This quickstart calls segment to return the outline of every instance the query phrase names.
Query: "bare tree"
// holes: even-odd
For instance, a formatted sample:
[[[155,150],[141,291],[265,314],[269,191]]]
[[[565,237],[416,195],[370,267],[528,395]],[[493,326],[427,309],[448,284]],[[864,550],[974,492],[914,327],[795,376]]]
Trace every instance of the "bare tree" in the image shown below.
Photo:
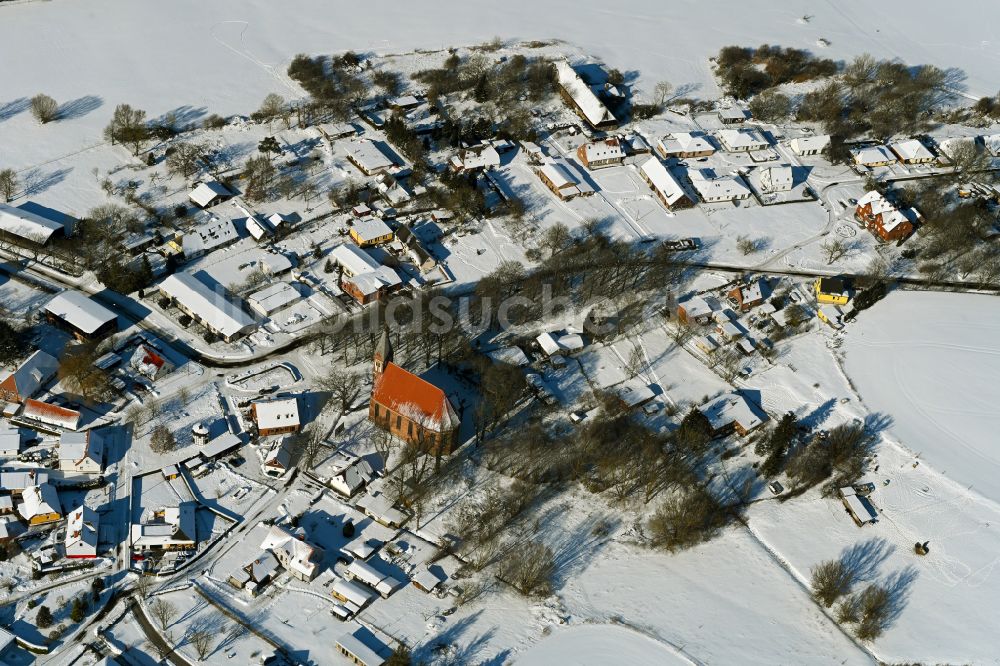
[[[43,124],[56,120],[58,117],[59,106],[55,99],[47,95],[41,93],[31,98],[31,111],[36,120]]]
[[[626,365],[626,370],[630,379],[636,377],[642,370],[645,365],[646,360],[641,346],[637,344],[637,345],[633,347],[629,355]]]
[[[822,243],[821,248],[829,266],[847,254],[848,248],[846,244],[842,239],[834,238]]]
[[[153,429],[151,435],[151,442],[150,446],[153,451],[159,453],[165,453],[176,449],[176,440],[174,436],[166,426],[162,424],[158,424]]]
[[[151,613],[160,625],[161,629],[165,631],[173,619],[176,615],[177,611],[173,604],[162,599],[156,599],[150,604],[149,609]]]
[[[813,568],[811,584],[813,594],[824,606],[829,607],[841,596],[848,593],[854,581],[854,574],[842,560],[826,560]]]
[[[547,229],[543,233],[539,243],[541,247],[547,249],[550,257],[564,250],[569,244],[572,238],[568,227],[561,223],[557,223]]]
[[[213,634],[204,629],[198,629],[189,634],[189,642],[193,645],[200,660],[204,660],[211,652],[214,639]]]
[[[134,588],[141,598],[146,598],[149,594],[154,584],[154,580],[152,577],[146,576],[141,573],[136,577]]]
[[[329,392],[343,414],[346,413],[361,394],[364,386],[364,378],[361,374],[334,367],[319,383],[321,388]]]
[[[14,197],[19,187],[19,182],[15,171],[10,168],[0,169],[0,193],[4,198],[5,202],[10,202]]]
[[[527,596],[545,596],[550,593],[552,580],[556,569],[554,554],[551,548],[538,541],[530,541],[520,544],[501,562],[499,576],[512,585],[521,593]]]
[[[673,89],[673,85],[668,81],[664,80],[657,83],[654,88],[654,103],[658,106],[663,107],[666,103]]]
[[[63,385],[75,392],[86,401],[95,402],[107,396],[110,384],[107,374],[95,366],[94,362],[98,357],[96,344],[82,344],[70,347],[63,353],[58,373],[59,378]]]
[[[166,158],[167,169],[170,173],[179,175],[186,179],[198,172],[201,166],[201,161],[205,148],[201,144],[182,142],[178,142],[171,147]]]
[[[737,238],[737,246],[744,256],[751,254],[758,251],[760,244],[759,240],[752,239],[742,235]]]
[[[134,155],[138,155],[142,147],[149,138],[150,134],[146,121],[146,114],[144,110],[136,109],[127,104],[120,104],[116,107],[111,121],[104,131],[104,137],[113,144],[120,143],[127,145],[132,148]]]

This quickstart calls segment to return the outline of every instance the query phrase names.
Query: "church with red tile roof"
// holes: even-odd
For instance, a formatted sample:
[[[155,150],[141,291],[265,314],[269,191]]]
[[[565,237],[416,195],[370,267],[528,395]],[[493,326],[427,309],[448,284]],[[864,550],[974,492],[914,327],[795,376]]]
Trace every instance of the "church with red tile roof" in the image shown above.
[[[457,413],[442,389],[410,372],[392,362],[392,351],[388,331],[383,332],[373,358],[374,385],[369,415],[371,421],[411,445],[418,446],[430,453],[450,454],[455,447],[460,420]]]

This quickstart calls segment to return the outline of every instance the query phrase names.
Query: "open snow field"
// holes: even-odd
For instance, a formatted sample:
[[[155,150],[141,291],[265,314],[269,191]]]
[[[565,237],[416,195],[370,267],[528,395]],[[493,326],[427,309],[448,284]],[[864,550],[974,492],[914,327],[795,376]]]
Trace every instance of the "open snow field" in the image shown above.
[[[1000,47],[994,29],[1000,5],[984,0],[968,0],[961,12],[932,8],[914,12],[908,0],[887,0],[876,5],[858,0],[771,5],[730,0],[708,4],[694,0],[668,2],[645,0],[618,7],[594,0],[539,3],[521,0],[492,5],[454,0],[409,4],[383,0],[354,5],[305,0],[294,5],[266,0],[221,0],[210,3],[181,0],[164,5],[105,0],[86,2],[52,1],[0,6],[0,39],[6,54],[18,54],[18,66],[6,68],[0,110],[0,143],[5,146],[4,162],[23,170],[102,142],[101,132],[117,103],[126,102],[148,110],[151,118],[174,110],[181,119],[198,120],[207,113],[248,114],[269,91],[296,98],[302,92],[284,73],[295,53],[327,53],[347,50],[386,53],[481,43],[497,35],[505,39],[562,39],[638,78],[639,87],[649,91],[658,79],[668,79],[682,90],[705,98],[718,95],[707,61],[722,45],[771,43],[812,49],[835,59],[848,59],[862,53],[965,70],[969,95],[977,96],[996,93]],[[27,99],[42,90],[64,104],[67,119],[47,128],[43,135],[25,131],[34,124],[27,110]],[[829,48],[816,46],[820,38],[830,41]]]
[[[994,501],[1000,501],[1000,453],[995,434],[1000,426],[1000,411],[997,407],[997,378],[1000,374],[1000,302],[995,297],[969,294],[909,292],[896,292],[860,317],[846,337],[846,369],[869,410],[893,416],[892,432],[901,443],[938,471]]]
[[[549,664],[570,661],[581,666],[600,665],[611,663],[627,663],[639,666],[661,666],[690,663],[656,641],[641,634],[622,627],[610,625],[594,625],[573,627],[558,631],[524,654],[516,663],[522,666],[545,666]]]

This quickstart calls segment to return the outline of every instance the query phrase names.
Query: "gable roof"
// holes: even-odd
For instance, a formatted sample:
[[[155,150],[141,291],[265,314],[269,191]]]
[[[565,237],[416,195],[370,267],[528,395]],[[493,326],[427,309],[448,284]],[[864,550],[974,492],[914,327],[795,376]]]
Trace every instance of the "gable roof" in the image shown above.
[[[67,557],[92,557],[96,556],[98,541],[98,513],[86,505],[82,505],[68,515],[65,543],[65,550]]]
[[[28,398],[37,393],[46,382],[55,376],[59,366],[58,361],[53,357],[39,349],[30,356],[12,373],[7,376],[0,385],[13,390],[23,399]]]
[[[61,514],[61,506],[57,492],[54,486],[46,482],[39,485],[29,486],[23,490],[22,502],[17,509],[24,519],[29,520],[35,516],[52,513]]]
[[[30,211],[0,203],[0,231],[40,244],[45,244],[53,234],[64,230],[64,226],[58,222],[48,219]]]
[[[199,206],[203,208],[210,204],[215,197],[230,197],[234,195],[230,190],[220,183],[216,181],[207,181],[198,184],[189,194],[189,198]]]
[[[255,327],[256,321],[227,298],[227,293],[221,286],[217,292],[212,290],[205,284],[189,273],[182,272],[169,275],[160,285],[160,289],[168,296],[178,301],[217,331],[228,338]]]
[[[460,422],[456,412],[442,389],[389,361],[376,381],[372,398],[374,402],[416,421],[425,427],[440,433],[449,431],[458,427]]]
[[[590,87],[586,85],[573,68],[565,61],[555,61],[557,79],[560,85],[580,109],[587,121],[594,126],[602,124],[618,122],[603,103],[599,100]]]
[[[686,197],[684,190],[673,176],[659,160],[654,157],[648,160],[642,164],[641,170],[646,176],[654,188],[666,201],[668,205],[672,205]]]
[[[85,334],[92,334],[109,322],[116,320],[117,315],[79,291],[67,290],[58,294],[47,303],[45,311],[61,319]]]

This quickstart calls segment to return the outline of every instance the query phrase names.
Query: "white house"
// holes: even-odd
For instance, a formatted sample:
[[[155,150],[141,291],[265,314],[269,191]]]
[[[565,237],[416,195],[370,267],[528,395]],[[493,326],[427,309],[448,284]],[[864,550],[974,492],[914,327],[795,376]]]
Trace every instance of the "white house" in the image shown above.
[[[144,515],[141,523],[131,525],[130,536],[132,549],[139,551],[190,550],[197,546],[197,528],[194,502],[181,502],[177,506],[160,508]]]
[[[60,437],[59,452],[59,467],[61,471],[79,474],[97,475],[103,473],[104,445],[103,438],[99,432],[94,430],[88,430],[81,432],[64,432]]]
[[[183,235],[181,245],[185,259],[190,260],[202,256],[218,249],[229,245],[239,240],[239,235],[231,219],[211,216],[207,221],[195,227],[189,232]]]
[[[154,381],[165,375],[170,373],[174,367],[172,363],[160,352],[144,344],[139,344],[134,352],[129,364],[132,369],[149,379]]]
[[[220,183],[216,181],[206,181],[198,184],[189,194],[189,199],[196,205],[201,208],[208,208],[224,200],[234,196],[230,190]]]
[[[363,488],[375,478],[374,472],[371,466],[364,458],[356,457],[344,461],[339,465],[330,478],[329,485],[335,490],[346,497],[350,497]]]
[[[67,558],[78,559],[89,559],[97,557],[99,519],[96,511],[85,505],[81,505],[67,516],[67,524],[65,542],[65,554]]]
[[[247,296],[247,305],[261,316],[268,317],[274,313],[300,301],[303,297],[293,285],[287,282],[277,282]]]
[[[347,578],[361,582],[378,592],[381,597],[386,598],[404,584],[394,578],[380,572],[363,560],[357,559],[350,563],[344,570],[344,574]]]
[[[322,560],[323,550],[307,542],[301,529],[294,534],[279,526],[273,525],[261,544],[262,549],[273,553],[283,568],[296,578],[306,582],[313,580],[319,572],[319,565]]]
[[[394,508],[392,501],[386,496],[376,491],[375,493],[362,496],[356,503],[356,507],[364,513],[386,527],[397,528],[405,521],[406,517],[402,512]]]
[[[681,158],[710,156],[716,151],[716,147],[707,136],[701,133],[679,132],[666,135],[657,142],[656,151],[664,158],[680,157]]]
[[[778,165],[764,168],[761,172],[760,181],[762,189],[766,192],[777,192],[788,191],[792,189],[794,183],[793,174],[793,168],[789,165]]]
[[[689,172],[690,182],[703,202],[716,202],[740,200],[749,198],[752,194],[751,190],[747,187],[739,176],[719,176],[710,170],[694,170]]]
[[[896,157],[893,154],[886,146],[880,145],[871,146],[853,149],[851,152],[855,163],[862,166],[871,167],[887,166],[897,161]]]
[[[350,144],[347,149],[347,158],[363,173],[369,176],[386,172],[398,165],[386,155],[379,145],[370,140],[363,139]]]
[[[898,157],[899,161],[905,164],[928,163],[934,161],[934,156],[923,143],[916,139],[912,139],[904,141],[889,144],[889,149]]]
[[[815,155],[827,150],[831,142],[831,136],[823,135],[800,137],[791,140],[790,145],[794,153],[801,156],[806,155]]]
[[[721,144],[726,151],[731,152],[749,152],[767,149],[771,143],[757,130],[748,128],[740,128],[742,129],[724,130],[720,130],[717,134]]]

